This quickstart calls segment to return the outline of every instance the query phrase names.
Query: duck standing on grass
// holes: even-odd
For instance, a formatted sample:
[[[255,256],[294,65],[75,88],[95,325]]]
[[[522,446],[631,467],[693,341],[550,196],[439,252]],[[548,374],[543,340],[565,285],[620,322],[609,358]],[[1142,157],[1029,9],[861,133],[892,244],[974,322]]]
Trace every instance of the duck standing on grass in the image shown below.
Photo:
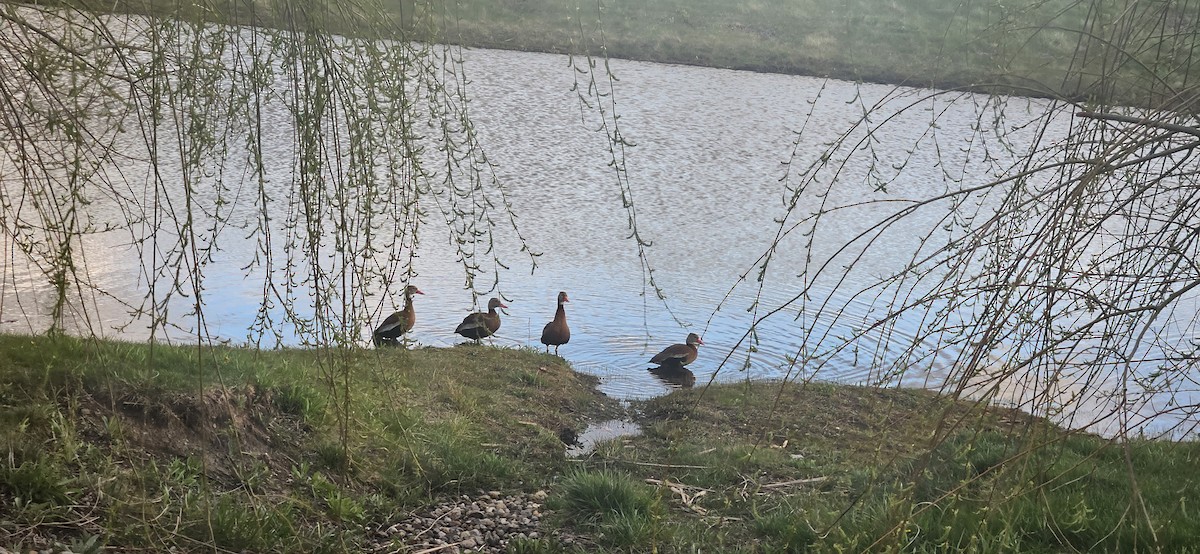
[[[461,324],[455,329],[455,333],[459,334],[478,343],[481,339],[492,335],[497,332],[501,325],[500,314],[495,310],[508,307],[497,298],[490,298],[488,305],[488,312],[484,313],[480,312],[473,313],[466,316]]]
[[[415,321],[415,313],[412,300],[414,294],[425,294],[413,285],[408,285],[405,289],[405,305],[401,311],[395,312],[386,318],[373,333],[373,342],[377,348],[385,344],[396,345],[399,338],[413,328]]]
[[[687,337],[685,344],[674,344],[666,348],[652,358],[650,362],[665,366],[671,365],[680,367],[688,364],[694,361],[698,355],[698,346],[704,344],[700,337],[694,333],[690,333]]]
[[[559,291],[557,298],[557,309],[552,321],[545,326],[542,333],[540,341],[545,345],[548,353],[550,346],[554,346],[554,353],[558,356],[558,346],[569,343],[570,337],[570,330],[567,324],[565,310],[563,304],[569,302],[567,293]]]

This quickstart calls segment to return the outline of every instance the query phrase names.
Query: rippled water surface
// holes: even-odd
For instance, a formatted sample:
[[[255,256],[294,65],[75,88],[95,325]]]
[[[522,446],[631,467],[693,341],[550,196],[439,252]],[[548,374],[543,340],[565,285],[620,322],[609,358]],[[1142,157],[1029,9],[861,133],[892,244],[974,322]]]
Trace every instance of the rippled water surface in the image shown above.
[[[557,291],[569,293],[567,312],[573,338],[559,352],[579,370],[600,376],[604,393],[631,400],[659,395],[675,387],[749,378],[780,378],[808,370],[788,362],[815,347],[811,329],[834,338],[883,308],[870,297],[852,298],[851,293],[902,267],[912,256],[922,235],[939,228],[937,217],[910,217],[891,229],[872,254],[818,282],[806,283],[799,275],[894,208],[875,204],[829,214],[810,258],[804,246],[809,237],[792,235],[780,244],[761,291],[753,281],[756,261],[769,248],[785,210],[787,161],[794,171],[814,162],[825,144],[839,137],[867,106],[898,92],[888,87],[797,77],[614,60],[620,130],[631,144],[624,159],[641,235],[653,244],[645,252],[666,301],[657,300],[638,257],[606,140],[594,111],[582,109],[572,88],[575,75],[565,56],[481,50],[467,52],[471,114],[500,181],[506,185],[528,247],[542,254],[533,273],[514,238],[502,233],[497,248],[510,269],[501,269],[498,288],[509,304],[494,345],[537,347],[542,326],[553,316]],[[949,187],[948,176],[967,184],[989,181],[991,175],[967,171],[982,153],[967,147],[983,121],[979,101],[949,105],[934,101],[896,116],[874,138],[878,165],[906,168],[886,193],[900,197],[925,197]],[[424,230],[413,282],[426,293],[416,298],[417,324],[410,337],[418,345],[447,346],[463,341],[451,331],[474,306],[446,234],[431,225]],[[205,272],[211,294],[205,315],[212,332],[236,342],[244,341],[262,293],[262,278],[247,278],[241,269],[254,254],[255,244],[228,232],[220,254]],[[93,281],[111,290],[132,293],[146,289],[125,234],[86,237],[86,268]],[[37,331],[44,322],[43,302],[29,300],[28,290],[50,291],[33,268],[17,268],[5,282],[2,331]],[[688,376],[650,373],[649,357],[690,332],[702,334],[705,343]],[[821,202],[846,204],[878,196],[866,181],[867,165],[849,165],[836,173],[839,195],[805,197],[802,211],[815,211]],[[819,378],[847,382],[867,381],[872,358],[887,352],[842,351],[821,368]],[[749,328],[756,298],[765,311],[785,304],[807,285],[811,295],[761,324],[754,353],[733,349]],[[903,379],[909,385],[935,384],[956,354],[931,346],[926,365]],[[110,327],[125,320],[124,311],[107,299],[87,296],[99,308],[109,335],[141,338],[138,324],[117,332]],[[1014,99],[1002,125],[1015,129],[1039,115],[1038,103]],[[918,322],[901,320],[892,336],[910,338]],[[282,133],[278,144],[267,144],[289,159],[290,136]],[[907,90],[896,108],[912,103],[923,93]],[[938,113],[937,137],[931,136],[929,120]],[[934,140],[944,147],[911,150],[914,144],[932,145]],[[837,310],[808,311],[826,301]]]

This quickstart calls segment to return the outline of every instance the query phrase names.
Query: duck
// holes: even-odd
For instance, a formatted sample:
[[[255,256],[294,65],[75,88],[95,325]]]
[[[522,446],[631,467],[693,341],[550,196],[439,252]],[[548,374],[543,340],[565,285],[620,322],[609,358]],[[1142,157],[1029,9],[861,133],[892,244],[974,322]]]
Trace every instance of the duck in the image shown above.
[[[674,344],[666,348],[651,358],[650,362],[661,365],[668,365],[684,366],[694,361],[698,355],[698,346],[705,344],[697,333],[691,333],[687,336],[685,344]]]
[[[550,346],[554,346],[554,354],[558,356],[558,346],[569,343],[570,337],[570,330],[567,324],[565,310],[563,304],[569,302],[567,293],[560,291],[557,296],[557,308],[553,320],[544,327],[541,337],[540,342],[545,345],[548,353]]]
[[[405,304],[402,310],[392,313],[376,328],[373,334],[373,341],[376,347],[386,344],[396,344],[398,338],[410,331],[413,327],[415,322],[415,313],[413,303],[413,294],[425,294],[414,285],[408,285],[404,290]]]
[[[501,325],[500,314],[495,310],[508,307],[498,298],[490,298],[488,305],[488,312],[484,313],[480,312],[472,313],[465,317],[455,330],[456,333],[473,340],[477,343],[483,338],[490,336],[497,332]]]

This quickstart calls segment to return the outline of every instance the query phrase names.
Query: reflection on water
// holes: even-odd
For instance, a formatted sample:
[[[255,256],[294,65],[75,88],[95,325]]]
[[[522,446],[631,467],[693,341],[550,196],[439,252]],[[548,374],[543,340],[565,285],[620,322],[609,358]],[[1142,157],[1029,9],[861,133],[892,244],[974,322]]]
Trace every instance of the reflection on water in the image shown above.
[[[631,421],[617,420],[611,420],[591,425],[578,436],[576,444],[569,446],[566,451],[567,457],[579,457],[591,454],[599,443],[627,436],[635,436],[641,433],[641,427]]]
[[[648,368],[648,371],[668,386],[674,388],[680,388],[684,389],[691,388],[695,385],[696,379],[695,374],[683,366],[675,364],[667,364],[662,366]]]
[[[898,380],[909,386],[937,387],[959,355],[962,341],[919,335],[921,316],[901,317],[862,336],[854,348],[834,348],[900,301],[885,292],[853,294],[902,269],[923,245],[944,242],[952,231],[941,231],[944,214],[920,213],[897,221],[871,250],[896,254],[867,256],[818,275],[813,272],[849,240],[898,209],[869,199],[921,198],[985,182],[1021,148],[972,148],[991,128],[1022,129],[1041,113],[1038,101],[1015,99],[1002,119],[980,116],[980,103],[936,104],[937,132],[929,131],[934,101],[891,115],[888,125],[874,128],[870,166],[905,168],[902,178],[877,191],[867,164],[849,164],[837,171],[838,186],[830,193],[800,198],[806,214],[826,208],[819,236],[793,234],[780,241],[760,283],[757,263],[770,246],[790,191],[781,180],[787,168],[819,163],[823,145],[838,138],[866,107],[890,97],[897,108],[911,104],[922,92],[809,78],[612,60],[619,79],[621,130],[631,144],[625,162],[641,235],[654,244],[647,251],[665,302],[647,285],[614,179],[608,142],[578,105],[571,71],[564,56],[475,49],[467,53],[473,120],[532,250],[543,253],[532,273],[516,239],[499,234],[494,248],[512,269],[500,268],[498,284],[483,275],[475,284],[486,300],[493,285],[509,307],[498,333],[484,341],[497,346],[538,348],[542,327],[553,318],[558,290],[568,292],[572,338],[558,352],[580,370],[600,377],[602,392],[624,399],[643,399],[708,380],[807,378],[856,383],[885,379],[878,369],[901,357],[911,362]],[[96,291],[79,297],[75,321],[111,337],[146,339],[145,321],[121,328],[148,288],[128,231],[115,231],[85,236],[83,268]],[[463,288],[462,265],[442,231],[431,225],[419,243],[412,282],[427,293],[415,299],[416,325],[406,338],[416,346],[449,346],[461,342],[453,330],[466,314],[482,309]],[[263,297],[265,276],[252,262],[258,254],[256,241],[230,231],[205,269],[204,321],[210,332],[235,343],[245,342]],[[8,266],[0,286],[0,331],[35,332],[45,330],[53,292],[35,267]],[[696,362],[674,375],[645,368],[650,356],[688,331],[700,334],[706,345]],[[290,131],[281,124],[274,142],[263,143],[266,157],[280,162],[266,178],[284,199],[294,154]],[[385,297],[365,333],[402,305],[405,282],[395,281],[379,292]],[[185,339],[197,330],[198,320],[177,309],[175,339]],[[279,105],[265,105],[264,118],[288,121]],[[757,318],[778,307],[780,311],[748,331]],[[1013,144],[1029,138],[1020,131],[1007,133]],[[136,182],[138,167],[121,168]]]

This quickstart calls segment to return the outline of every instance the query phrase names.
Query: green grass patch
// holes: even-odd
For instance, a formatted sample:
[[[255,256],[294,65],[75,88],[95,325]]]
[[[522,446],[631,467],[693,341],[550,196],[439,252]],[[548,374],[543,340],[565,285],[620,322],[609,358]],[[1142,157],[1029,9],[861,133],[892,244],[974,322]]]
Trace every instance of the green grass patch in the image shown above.
[[[471,346],[414,350],[254,350],[136,345],[64,338],[0,337],[0,411],[0,546],[9,549],[98,549],[356,552],[380,546],[372,532],[443,501],[476,496],[482,491],[548,492],[541,537],[511,537],[509,552],[828,552],[894,550],[925,552],[1196,551],[1200,536],[1193,499],[1200,498],[1200,443],[1139,440],[1121,443],[1061,429],[1019,412],[952,400],[924,391],[811,384],[743,383],[685,390],[633,405],[643,434],[602,443],[586,458],[567,460],[559,435],[620,416],[618,404],[594,391],[595,379],[572,372],[559,358],[530,351]]]
[[[550,505],[559,509],[564,517],[598,537],[599,542],[607,547],[622,549],[634,549],[639,546],[661,542],[664,534],[670,528],[662,522],[664,510],[655,490],[634,481],[626,474],[609,471],[577,471],[566,476],[560,488],[560,497]]]

